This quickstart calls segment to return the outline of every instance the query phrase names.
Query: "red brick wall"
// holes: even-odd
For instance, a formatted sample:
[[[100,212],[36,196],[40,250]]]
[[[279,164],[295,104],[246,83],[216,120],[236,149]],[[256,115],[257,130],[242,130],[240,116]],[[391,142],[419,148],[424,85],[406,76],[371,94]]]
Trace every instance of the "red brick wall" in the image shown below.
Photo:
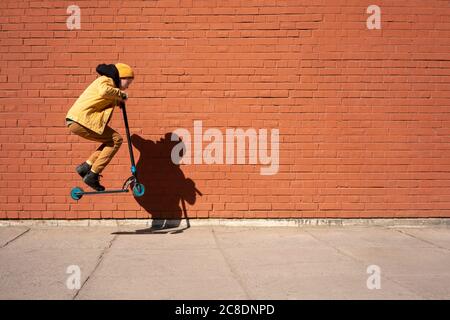
[[[112,218],[181,217],[184,206],[190,218],[425,217],[450,217],[450,1],[284,0],[265,0],[57,1],[17,1],[1,0],[0,7],[0,218]],[[121,61],[135,67],[136,79],[129,91],[128,113],[131,130],[142,140],[141,152],[135,151],[147,188],[144,198],[137,200],[130,194],[84,197],[77,203],[70,198],[70,189],[77,185],[84,187],[74,170],[96,147],[96,143],[86,142],[71,134],[64,125],[65,114],[77,97],[95,77],[95,67],[100,63],[115,63]],[[195,164],[176,166],[169,162],[170,143],[157,141],[177,128],[193,129],[194,120],[201,120],[204,128],[278,129],[280,137],[279,172],[274,175],[260,176],[261,164]],[[125,143],[104,174],[102,181],[107,187],[120,187],[129,174],[128,150]],[[369,30],[365,21],[371,16],[366,11],[371,4],[381,7],[381,29]],[[68,30],[66,23],[70,4],[81,8],[81,29]],[[111,125],[124,135],[120,109],[116,111]]]

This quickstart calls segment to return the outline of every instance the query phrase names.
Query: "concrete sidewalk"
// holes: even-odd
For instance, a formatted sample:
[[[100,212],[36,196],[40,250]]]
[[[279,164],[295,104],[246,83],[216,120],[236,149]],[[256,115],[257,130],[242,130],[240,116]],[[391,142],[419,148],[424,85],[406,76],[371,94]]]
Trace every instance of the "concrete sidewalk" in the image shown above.
[[[0,227],[0,299],[450,299],[450,228],[446,226],[421,226],[409,227],[355,226],[343,227],[335,226],[273,227],[269,228],[208,226],[176,229],[150,230],[138,225],[115,227],[72,227],[18,226]],[[76,267],[81,268],[80,289],[71,289],[70,284],[75,285]]]

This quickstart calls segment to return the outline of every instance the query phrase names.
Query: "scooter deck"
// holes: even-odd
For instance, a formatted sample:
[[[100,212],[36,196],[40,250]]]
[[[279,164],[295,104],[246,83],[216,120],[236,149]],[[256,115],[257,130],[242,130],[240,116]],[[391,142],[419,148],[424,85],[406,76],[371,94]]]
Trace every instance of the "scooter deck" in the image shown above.
[[[83,195],[96,194],[105,194],[118,193],[122,193],[129,192],[129,190],[127,189],[118,189],[114,190],[113,188],[113,190],[95,191],[91,191],[87,192],[83,191],[82,193]]]
[[[127,189],[116,189],[100,191],[89,191],[85,192],[82,188],[78,187],[76,187],[72,189],[71,194],[72,199],[76,200],[80,200],[84,195],[93,195],[106,194],[125,193],[129,192],[129,190]]]
[[[123,189],[115,189],[100,191],[91,191],[85,192],[82,188],[78,187],[76,187],[71,190],[71,195],[72,199],[76,200],[80,200],[84,195],[89,195],[110,194],[123,193],[127,193],[130,191],[128,187]],[[139,197],[143,196],[145,192],[145,188],[143,184],[137,183],[132,189],[133,194],[135,197]]]

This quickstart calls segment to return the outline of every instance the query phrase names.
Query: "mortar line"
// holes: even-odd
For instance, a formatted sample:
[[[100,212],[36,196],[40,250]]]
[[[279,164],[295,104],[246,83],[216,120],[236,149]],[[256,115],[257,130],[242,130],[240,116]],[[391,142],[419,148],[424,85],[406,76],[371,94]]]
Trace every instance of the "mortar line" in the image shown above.
[[[114,242],[118,237],[119,235],[116,234],[111,241],[110,241],[108,246],[104,248],[100,255],[94,268],[90,274],[87,277],[83,283],[80,288],[76,293],[72,299],[72,300],[76,300],[78,297],[78,296],[92,276],[98,268],[103,260],[104,257],[107,252],[112,246]]]
[[[17,236],[5,243],[1,248],[3,248],[10,244],[11,243],[24,235],[32,229],[30,228],[29,228]]]
[[[250,301],[251,297],[250,293],[246,287],[243,280],[240,277],[236,269],[232,265],[220,244],[216,234],[214,228],[212,228],[212,233],[216,244],[227,265],[231,272],[231,273],[243,290],[246,296],[246,299]]]

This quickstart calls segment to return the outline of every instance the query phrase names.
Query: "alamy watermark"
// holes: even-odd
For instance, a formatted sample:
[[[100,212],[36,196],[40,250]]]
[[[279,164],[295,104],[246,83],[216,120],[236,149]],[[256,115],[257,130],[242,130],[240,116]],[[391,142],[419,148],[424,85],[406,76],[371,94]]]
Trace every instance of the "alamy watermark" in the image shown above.
[[[371,14],[371,15],[367,18],[366,25],[369,30],[377,29],[381,29],[381,9],[379,6],[375,5],[370,5],[367,9],[366,13]]]
[[[66,25],[69,30],[80,29],[81,29],[81,10],[79,6],[75,5],[70,5],[67,9],[66,13],[71,15],[66,19]]]
[[[369,290],[380,289],[381,289],[381,268],[377,265],[370,265],[369,267],[368,265],[366,272],[371,275],[367,278],[366,285]]]
[[[79,266],[77,265],[71,265],[67,267],[66,272],[66,273],[70,275],[67,279],[66,282],[66,287],[70,290],[79,290],[81,287],[81,270]]]
[[[257,164],[264,165],[260,170],[260,175],[273,175],[279,172],[279,129],[273,129],[261,129],[257,130],[252,128],[246,130],[239,128],[227,128],[223,134],[221,130],[214,128],[210,128],[203,132],[203,124],[201,120],[194,120],[193,136],[188,129],[182,128],[175,129],[170,140],[180,142],[172,148],[171,157],[173,164],[246,164]],[[203,142],[207,143],[205,148]]]

